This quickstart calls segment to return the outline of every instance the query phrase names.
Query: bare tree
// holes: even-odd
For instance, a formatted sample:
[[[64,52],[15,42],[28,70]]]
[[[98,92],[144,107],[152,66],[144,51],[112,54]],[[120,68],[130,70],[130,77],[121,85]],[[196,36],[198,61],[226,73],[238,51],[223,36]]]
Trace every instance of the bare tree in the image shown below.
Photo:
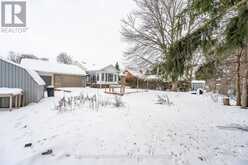
[[[10,51],[8,57],[9,60],[15,63],[18,63],[18,65],[21,61],[21,56],[17,53],[13,51]]]
[[[49,61],[49,59],[44,57],[38,59],[44,61]]]
[[[32,54],[22,54],[12,51],[10,51],[8,57],[9,60],[16,63],[20,64],[23,59],[33,59],[38,60],[40,59],[36,56]]]
[[[60,53],[57,57],[57,61],[58,63],[69,64],[73,64],[74,63],[72,57],[70,56],[66,53]]]
[[[246,70],[245,68],[245,75],[243,81],[243,87],[242,91],[243,89],[242,98],[242,106],[244,107],[248,107],[248,61],[247,63],[248,59],[248,44],[246,44],[245,53],[245,59],[246,63],[245,66]]]
[[[163,57],[166,53],[168,47],[176,41],[179,36],[177,22],[178,24],[177,15],[183,10],[183,0],[134,0],[138,8],[137,10],[132,12],[126,19],[122,20],[122,29],[121,33],[124,39],[130,46],[125,52],[125,58],[132,63],[139,65],[143,65],[149,66],[154,65],[160,63],[163,59]]]
[[[37,60],[40,59],[36,56],[32,54],[22,54],[21,57],[21,59],[33,59]]]

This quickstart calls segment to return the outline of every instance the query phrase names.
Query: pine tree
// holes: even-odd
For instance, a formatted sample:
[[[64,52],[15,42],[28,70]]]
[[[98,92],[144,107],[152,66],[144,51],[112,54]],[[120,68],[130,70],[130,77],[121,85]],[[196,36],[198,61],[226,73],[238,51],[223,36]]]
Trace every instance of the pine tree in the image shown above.
[[[119,72],[120,70],[118,62],[116,62],[115,67]]]
[[[198,29],[182,38],[173,46],[175,50],[180,50],[177,52],[184,52],[184,56],[190,55],[189,54],[187,45],[190,45],[191,50],[202,49],[206,58],[211,58],[212,61],[219,60],[223,54],[227,55],[226,58],[233,53],[226,53],[227,51],[231,51],[236,52],[236,77],[237,105],[241,105],[241,93],[240,84],[241,80],[240,71],[241,58],[244,53],[247,57],[247,51],[243,51],[247,49],[248,27],[248,0],[219,1],[211,0],[194,0],[189,7],[185,11],[193,13],[195,19],[202,17],[205,19],[205,23],[199,26]],[[220,36],[221,39],[216,38],[216,36]],[[238,13],[233,15],[232,13]]]

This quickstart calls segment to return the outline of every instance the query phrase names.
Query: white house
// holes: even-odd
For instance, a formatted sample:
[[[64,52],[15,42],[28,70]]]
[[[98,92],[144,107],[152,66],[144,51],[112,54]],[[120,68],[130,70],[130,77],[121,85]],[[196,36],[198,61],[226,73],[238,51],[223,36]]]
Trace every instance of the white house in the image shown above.
[[[88,67],[87,74],[88,74],[87,83],[87,84],[95,86],[99,86],[101,87],[103,85],[113,85],[118,84],[119,80],[119,77],[120,71],[119,71],[112,65],[107,65],[109,66],[102,67],[92,66],[92,68]]]

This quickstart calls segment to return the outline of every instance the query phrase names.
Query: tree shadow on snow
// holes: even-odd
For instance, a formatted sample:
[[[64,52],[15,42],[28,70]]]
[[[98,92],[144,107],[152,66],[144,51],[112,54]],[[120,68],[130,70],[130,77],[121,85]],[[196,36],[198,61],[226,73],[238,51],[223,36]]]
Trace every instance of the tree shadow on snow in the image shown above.
[[[236,131],[234,130],[241,131],[248,132],[248,126],[244,126],[243,124],[243,126],[238,124],[231,124],[228,126],[217,126],[217,128],[222,129],[229,130],[231,130]]]

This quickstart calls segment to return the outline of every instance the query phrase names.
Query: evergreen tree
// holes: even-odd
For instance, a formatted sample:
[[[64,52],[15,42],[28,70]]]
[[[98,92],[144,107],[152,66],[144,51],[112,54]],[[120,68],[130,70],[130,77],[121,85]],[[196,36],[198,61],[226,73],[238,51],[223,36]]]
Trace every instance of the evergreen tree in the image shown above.
[[[115,67],[119,72],[120,70],[118,62],[116,62]]]
[[[188,34],[179,40],[172,48],[172,50],[179,53],[183,52],[182,56],[190,56],[190,52],[188,50],[193,50],[202,49],[204,53],[207,63],[222,59],[224,55],[225,56],[232,55],[231,51],[235,52],[237,58],[236,63],[237,67],[236,72],[236,77],[237,105],[241,104],[240,76],[240,71],[241,57],[244,53],[247,57],[247,50],[245,54],[243,51],[247,49],[248,27],[248,1],[246,0],[220,1],[212,0],[193,0],[186,10],[187,11],[181,15],[185,16],[190,15],[186,13],[193,13],[194,18],[196,21],[199,17],[204,20],[204,23],[199,25],[199,27],[193,32]],[[171,61],[174,59],[172,57]]]

